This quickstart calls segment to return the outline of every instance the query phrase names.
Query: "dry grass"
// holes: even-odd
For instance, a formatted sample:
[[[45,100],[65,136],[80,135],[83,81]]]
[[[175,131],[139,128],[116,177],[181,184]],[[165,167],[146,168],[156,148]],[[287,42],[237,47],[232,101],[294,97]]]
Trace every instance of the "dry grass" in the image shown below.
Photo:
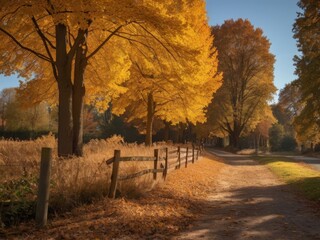
[[[111,166],[106,165],[105,160],[113,157],[115,148],[121,150],[121,156],[152,156],[155,147],[159,148],[164,146],[159,146],[147,147],[143,145],[131,144],[124,143],[122,138],[117,136],[104,140],[93,140],[84,146],[84,156],[80,158],[59,159],[56,155],[56,141],[53,135],[49,135],[38,139],[34,141],[20,141],[4,140],[0,141],[0,202],[19,202],[20,206],[15,207],[9,211],[18,218],[22,215],[33,214],[32,205],[36,197],[41,151],[41,147],[50,147],[54,149],[51,183],[50,197],[50,213],[62,212],[85,203],[89,203],[95,200],[100,199],[106,195],[108,190],[111,172]],[[124,181],[119,184],[119,188],[122,196],[129,197],[138,197],[142,195],[153,188],[154,182],[149,174],[142,177],[128,181]],[[133,162],[121,163],[120,170],[120,174],[124,175],[139,171],[153,166],[149,163]],[[28,208],[27,212],[19,208]],[[26,206],[24,202],[31,202]],[[11,213],[7,216],[11,217]]]
[[[38,172],[41,150],[42,147],[47,147],[56,148],[56,142],[53,135],[49,135],[37,139],[33,141],[24,141],[4,140],[0,140],[0,173],[1,177],[0,182],[6,181],[18,178],[22,176],[30,175],[34,174]]]
[[[191,224],[194,219],[198,217],[200,212],[207,208],[206,196],[214,189],[215,181],[217,175],[224,164],[219,162],[214,159],[204,157],[199,161],[190,165],[186,168],[171,172],[168,176],[166,181],[157,185],[154,189],[143,197],[136,199],[126,199],[122,198],[114,200],[106,199],[84,206],[77,208],[61,217],[50,220],[47,228],[42,230],[37,230],[32,222],[8,229],[2,233],[4,237],[11,239],[17,238],[26,239],[170,239],[180,231],[184,229]]]

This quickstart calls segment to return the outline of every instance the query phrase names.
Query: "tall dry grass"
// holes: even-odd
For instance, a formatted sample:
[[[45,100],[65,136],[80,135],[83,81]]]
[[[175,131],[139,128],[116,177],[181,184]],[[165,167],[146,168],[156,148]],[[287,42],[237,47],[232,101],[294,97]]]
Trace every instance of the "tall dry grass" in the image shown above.
[[[53,135],[48,135],[33,141],[24,141],[0,140],[0,202],[7,201],[34,201],[36,197],[37,184],[39,173],[41,150],[42,147],[52,147],[54,153],[51,174],[50,205],[51,211],[59,212],[67,210],[75,206],[90,202],[103,197],[107,194],[110,183],[111,167],[107,165],[105,161],[113,156],[115,148],[121,150],[121,156],[153,156],[154,148],[161,148],[163,145],[148,147],[141,145],[124,143],[123,139],[119,136],[115,136],[109,139],[92,140],[84,146],[84,156],[64,159],[58,158],[56,154],[57,142]],[[129,197],[139,197],[148,190],[152,189],[155,184],[150,174],[138,178],[120,182],[118,186],[122,196]],[[153,163],[131,162],[120,162],[120,175],[125,175],[139,171],[146,168],[153,167]]]

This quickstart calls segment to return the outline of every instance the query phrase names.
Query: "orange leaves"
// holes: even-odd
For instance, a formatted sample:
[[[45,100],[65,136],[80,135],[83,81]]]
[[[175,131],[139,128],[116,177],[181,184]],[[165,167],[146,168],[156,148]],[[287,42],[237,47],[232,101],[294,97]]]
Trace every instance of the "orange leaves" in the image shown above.
[[[259,121],[266,116],[266,112],[268,108],[267,104],[276,90],[273,83],[273,65],[275,60],[274,56],[270,53],[270,44],[267,38],[263,34],[261,29],[255,29],[248,20],[227,20],[223,25],[213,27],[212,32],[215,38],[214,42],[218,50],[219,66],[219,71],[223,73],[223,82],[222,86],[217,92],[212,104],[209,108],[209,114],[211,118],[211,124],[216,126],[213,128],[217,130],[217,135],[222,129],[222,132],[239,138],[240,135],[253,130]]]

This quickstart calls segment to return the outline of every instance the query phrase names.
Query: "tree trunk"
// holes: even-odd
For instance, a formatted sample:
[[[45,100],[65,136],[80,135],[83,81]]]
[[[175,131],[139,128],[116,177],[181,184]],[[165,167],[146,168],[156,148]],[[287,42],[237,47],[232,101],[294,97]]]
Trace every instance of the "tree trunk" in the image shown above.
[[[232,131],[234,132],[230,133],[229,140],[230,138],[230,146],[235,149],[239,149],[240,143],[240,134],[236,133],[238,132]]]
[[[77,49],[76,53],[75,62],[74,76],[73,97],[72,105],[73,127],[73,153],[77,156],[83,156],[83,122],[84,100],[85,94],[84,77],[84,73],[87,65],[86,52],[87,54],[86,40],[85,36],[87,35],[87,30],[79,30],[78,34],[81,36],[82,40]]]
[[[182,123],[179,123],[178,128],[178,141],[179,143],[183,143],[183,127]]]
[[[240,127],[238,122],[234,120],[233,129],[233,130],[230,134],[230,143],[231,147],[235,149],[239,149],[240,143]]]
[[[71,70],[71,65],[72,61],[68,58],[66,46],[66,35],[67,31],[66,26],[62,24],[58,24],[56,27],[56,61],[58,80],[59,97],[58,130],[58,156],[69,156],[73,154],[72,139],[73,139],[72,118],[72,93]]]
[[[155,103],[153,99],[153,94],[151,93],[148,94],[147,112],[147,119],[146,134],[145,145],[147,146],[151,146],[152,144],[152,133],[153,123],[155,111]]]
[[[164,141],[166,141],[166,143],[169,139],[170,124],[169,122],[165,121],[164,122],[165,126],[164,133]]]
[[[260,140],[260,134],[259,132],[255,138],[256,140],[256,146],[255,151],[257,155],[259,154]]]

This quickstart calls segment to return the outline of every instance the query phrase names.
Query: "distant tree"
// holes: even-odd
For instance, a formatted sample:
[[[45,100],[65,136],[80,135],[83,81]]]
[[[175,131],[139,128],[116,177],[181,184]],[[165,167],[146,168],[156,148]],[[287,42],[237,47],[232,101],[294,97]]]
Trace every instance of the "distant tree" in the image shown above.
[[[276,123],[276,121],[277,121],[273,115],[271,108],[270,106],[268,109],[267,107],[265,113],[261,116],[261,120],[259,122],[256,126],[253,132],[254,139],[255,145],[254,143],[257,152],[259,151],[259,147],[262,146],[266,148],[268,148],[269,144],[269,130],[271,129],[272,125]]]
[[[85,135],[89,135],[90,137],[99,136],[100,133],[98,129],[99,122],[98,121],[97,112],[95,108],[92,106],[88,105],[84,107],[84,112],[83,116],[84,118],[83,131]]]
[[[272,104],[271,107],[274,117],[276,118],[279,124],[285,125],[289,123],[290,122],[290,118],[287,113],[285,109],[281,104],[277,103],[278,104]]]
[[[302,11],[297,14],[297,17],[293,28],[294,36],[297,40],[297,44],[300,55],[294,57],[296,68],[296,73],[298,76],[297,83],[301,92],[301,99],[304,105],[300,114],[296,117],[295,121],[298,131],[307,138],[311,138],[318,142],[320,138],[319,134],[320,130],[320,92],[320,33],[319,29],[320,23],[320,5],[318,0],[299,0],[298,5]]]
[[[282,125],[280,124],[275,124],[270,128],[269,133],[270,141],[271,151],[279,151],[281,148],[281,143],[284,136],[284,129]]]
[[[286,132],[286,135],[290,136],[294,138],[296,137],[296,132],[294,128],[294,121],[296,117],[300,114],[303,108],[303,105],[301,101],[301,92],[297,85],[296,81],[293,82],[286,85],[280,92],[279,97],[279,101],[278,105],[283,108],[284,108],[286,116],[287,116],[287,121],[283,124]]]
[[[216,26],[211,29],[215,39],[214,43],[218,51],[219,71],[223,72],[223,85],[214,96],[214,99],[208,110],[210,122],[217,131],[222,131],[230,136],[230,143],[232,147],[239,148],[239,139],[242,134],[251,132],[256,126],[268,106],[267,102],[272,98],[272,95],[276,90],[273,83],[273,71],[274,57],[270,52],[270,43],[259,28],[255,29],[248,20],[227,20],[220,26]]]
[[[49,125],[50,118],[48,108],[50,107],[45,102],[34,105],[27,108],[23,107],[16,97],[16,89],[12,88],[2,90],[1,94],[2,98],[0,100],[0,106],[4,106],[1,109],[2,120],[2,124],[3,130],[10,131],[26,130],[29,131],[46,131],[50,130]]]
[[[301,92],[296,81],[293,81],[293,82],[286,84],[284,88],[280,90],[279,97],[279,105],[281,105],[285,110],[290,120],[290,124],[292,124],[294,117],[298,116],[300,113],[302,109],[301,98]]]
[[[15,90],[12,88],[6,88],[8,89],[3,89],[0,93],[0,111],[1,125],[1,129],[4,130],[5,128],[7,117],[7,113],[8,107],[13,100],[14,100],[15,94]]]
[[[297,146],[297,143],[294,137],[286,135],[288,136],[284,136],[281,140],[280,149],[284,151],[293,151],[295,150]]]

